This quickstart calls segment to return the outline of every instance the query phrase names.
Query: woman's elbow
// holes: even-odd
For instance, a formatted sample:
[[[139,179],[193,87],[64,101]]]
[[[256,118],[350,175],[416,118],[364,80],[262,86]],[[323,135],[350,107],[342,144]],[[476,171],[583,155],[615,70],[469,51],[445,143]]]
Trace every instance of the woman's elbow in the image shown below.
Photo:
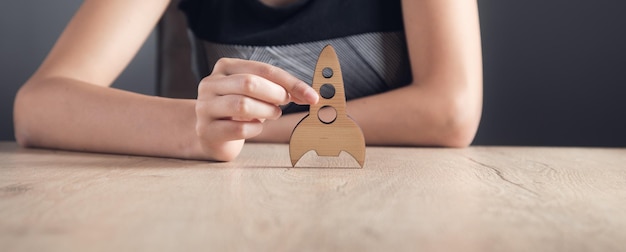
[[[443,147],[458,148],[464,148],[469,146],[473,142],[476,132],[477,127],[469,124],[461,124],[457,125],[447,128],[445,132],[442,133],[442,137],[439,144]]]
[[[32,115],[31,115],[29,107],[31,107],[34,100],[35,100],[33,87],[27,83],[20,88],[16,94],[14,102],[13,114],[14,134],[16,141],[20,146],[25,147],[32,146],[32,137],[30,137],[29,130],[32,126],[29,122],[34,121],[29,119]]]
[[[482,109],[482,99],[479,97],[474,97],[460,96],[448,100],[441,110],[439,124],[434,126],[438,128],[436,131],[437,132],[437,145],[444,147],[461,148],[467,147],[473,142],[480,122]]]

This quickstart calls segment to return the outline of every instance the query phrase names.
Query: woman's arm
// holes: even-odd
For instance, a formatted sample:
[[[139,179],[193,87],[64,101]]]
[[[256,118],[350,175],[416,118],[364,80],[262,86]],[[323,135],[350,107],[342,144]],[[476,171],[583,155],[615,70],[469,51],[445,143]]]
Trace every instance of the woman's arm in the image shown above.
[[[482,57],[477,4],[475,0],[402,0],[407,43],[413,78],[413,84],[384,93],[350,101],[347,105],[348,114],[361,125],[367,144],[380,145],[419,145],[461,147],[469,145],[474,138],[480,119],[482,107]],[[265,131],[254,140],[287,142],[291,132],[303,114],[285,115],[279,120],[266,123]]]
[[[174,107],[193,107],[192,103],[180,101],[160,108],[154,106],[158,99],[108,88],[134,56],[157,22],[168,4],[167,0],[144,1],[138,0],[111,0],[107,1],[89,0],[83,3],[62,34],[40,67],[18,92],[15,103],[14,119],[16,139],[20,145],[81,150],[127,153],[134,149],[143,142],[166,148],[182,147],[165,143],[168,137],[157,133],[155,127],[162,127],[172,132],[182,132],[170,123],[164,126],[155,116]],[[160,150],[145,148],[140,154],[158,154]],[[132,118],[142,118],[142,124],[131,125]],[[137,134],[142,131],[148,131],[152,134]],[[177,120],[190,120],[183,116]],[[173,151],[165,148],[162,152]],[[182,153],[187,150],[175,150]]]
[[[230,160],[237,156],[245,139],[258,134],[262,128],[261,121],[277,118],[281,113],[277,105],[293,100],[308,103],[317,101],[316,93],[303,82],[281,70],[266,64],[237,60],[223,60],[215,67],[215,71],[200,83],[198,100],[184,100],[147,96],[115,89],[109,87],[137,52],[170,2],[166,0],[87,0],[80,8],[38,70],[20,89],[16,97],[14,109],[14,122],[17,141],[20,145],[88,151],[216,160]],[[268,92],[252,92],[257,88]]]

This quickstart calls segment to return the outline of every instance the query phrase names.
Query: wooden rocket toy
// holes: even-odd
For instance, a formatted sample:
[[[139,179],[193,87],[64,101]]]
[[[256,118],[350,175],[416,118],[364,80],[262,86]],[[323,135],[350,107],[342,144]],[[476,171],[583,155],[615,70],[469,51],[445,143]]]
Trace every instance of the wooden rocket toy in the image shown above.
[[[322,51],[318,59],[313,77],[312,87],[320,94],[320,101],[316,104],[310,106],[309,114],[302,119],[293,130],[290,140],[289,149],[291,161],[294,167],[303,155],[312,150],[316,152],[318,156],[339,156],[341,151],[348,152],[363,168],[365,159],[365,142],[363,134],[360,128],[346,113],[346,102],[343,79],[338,58],[334,49],[331,45],[327,45]],[[320,116],[320,111],[332,114],[330,118]]]

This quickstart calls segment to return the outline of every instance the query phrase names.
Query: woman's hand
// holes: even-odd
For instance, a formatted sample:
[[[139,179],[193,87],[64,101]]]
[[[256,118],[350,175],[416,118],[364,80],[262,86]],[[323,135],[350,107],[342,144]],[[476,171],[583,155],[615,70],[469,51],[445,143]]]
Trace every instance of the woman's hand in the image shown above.
[[[299,104],[314,104],[318,102],[318,94],[308,85],[280,68],[264,63],[246,60],[223,58],[217,62],[212,73],[200,82],[195,110],[196,114],[196,133],[204,151],[211,154],[215,159],[226,161],[231,160],[239,154],[245,140],[259,135],[263,129],[263,121],[279,119],[282,113],[279,106],[293,101]]]

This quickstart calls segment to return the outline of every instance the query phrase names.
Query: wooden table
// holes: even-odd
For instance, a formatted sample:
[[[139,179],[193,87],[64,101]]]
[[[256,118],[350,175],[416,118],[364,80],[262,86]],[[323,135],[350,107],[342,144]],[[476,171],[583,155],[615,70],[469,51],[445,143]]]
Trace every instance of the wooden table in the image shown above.
[[[0,251],[342,251],[626,251],[626,149],[506,147],[473,147],[462,149],[368,147],[364,169],[345,167],[357,164],[347,154],[340,157],[319,159],[312,153],[307,154],[296,167],[291,169],[287,145],[247,144],[236,161],[223,163],[18,148],[15,143],[3,142],[0,146]]]

